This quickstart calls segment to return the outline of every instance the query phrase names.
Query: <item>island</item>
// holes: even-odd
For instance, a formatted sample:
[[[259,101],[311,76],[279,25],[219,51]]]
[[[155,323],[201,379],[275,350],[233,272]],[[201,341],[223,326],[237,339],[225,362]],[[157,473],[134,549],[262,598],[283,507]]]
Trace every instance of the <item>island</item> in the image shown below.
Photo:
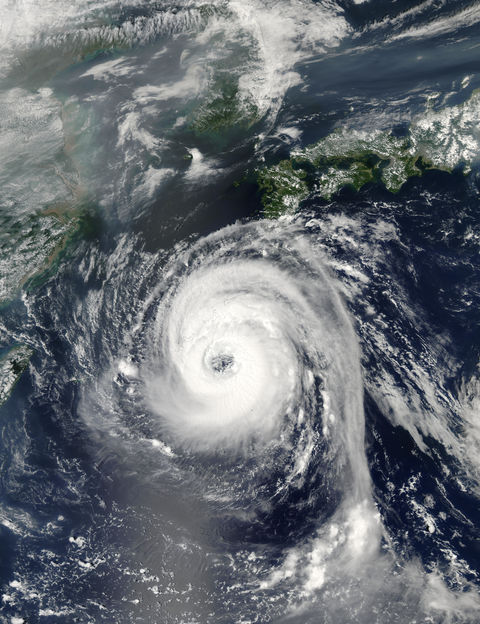
[[[257,182],[262,194],[262,202],[266,216],[273,217],[298,210],[300,202],[314,193],[327,201],[342,188],[349,187],[358,190],[370,181],[380,183],[390,192],[397,193],[409,178],[421,175],[430,168],[450,172],[461,165],[465,174],[469,173],[480,152],[480,126],[478,122],[480,110],[480,91],[474,91],[469,99],[462,104],[437,110],[429,109],[422,115],[415,118],[400,137],[391,132],[375,129],[355,129],[347,127],[338,128],[317,142],[302,149],[291,150],[290,158],[257,171]]]
[[[17,345],[10,349],[7,353],[0,357],[0,406],[4,404],[10,396],[14,388],[30,361],[33,351],[31,348],[25,345]]]

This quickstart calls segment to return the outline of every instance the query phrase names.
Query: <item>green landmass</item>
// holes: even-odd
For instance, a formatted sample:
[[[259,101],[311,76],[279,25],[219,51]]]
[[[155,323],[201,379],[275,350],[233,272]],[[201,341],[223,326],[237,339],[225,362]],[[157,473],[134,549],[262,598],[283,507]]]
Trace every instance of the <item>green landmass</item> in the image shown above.
[[[251,62],[251,48],[238,47],[220,60],[214,63],[212,67],[213,71],[212,81],[205,96],[199,105],[196,104],[190,115],[190,127],[198,135],[212,134],[221,138],[228,134],[246,130],[259,119],[260,115],[258,108],[249,96],[242,89],[240,85],[240,78],[244,70]]]
[[[15,220],[11,217],[4,215],[0,218],[0,226],[2,233],[0,237],[0,304],[12,299],[27,282],[48,270],[58,258],[78,226],[78,218],[72,215],[66,215],[61,218],[56,214],[45,212],[31,215]]]
[[[238,79],[232,78],[218,80],[212,89],[210,98],[200,107],[195,112],[193,121],[191,125],[193,130],[198,134],[209,133],[215,133],[227,130],[239,125],[248,126],[257,120],[258,114],[256,107],[252,104],[247,105],[241,102],[239,95]]]
[[[8,114],[0,122],[0,128],[6,153],[0,176],[2,195],[0,201],[0,306],[14,299],[22,289],[30,289],[39,285],[55,270],[62,255],[68,244],[86,224],[91,207],[86,186],[82,184],[77,154],[78,146],[83,137],[77,138],[72,128],[65,106],[53,97],[50,89],[44,89],[37,93],[31,93],[22,89],[16,89],[0,98],[0,102]]]
[[[480,148],[477,125],[480,112],[480,92],[475,91],[469,99],[460,105],[437,110],[429,110],[411,123],[405,137],[398,137],[386,131],[360,131],[345,127],[336,130],[319,141],[300,150],[293,150],[289,159],[258,171],[257,182],[262,194],[262,199],[265,215],[272,217],[295,211],[301,202],[313,193],[327,200],[343,188],[348,187],[359,190],[369,182],[379,183],[392,193],[397,193],[409,178],[422,175],[427,169],[437,169],[450,172],[459,165],[463,165],[465,174],[469,172],[473,161],[477,160]]]
[[[411,152],[408,138],[399,138],[385,132],[364,133],[347,129],[340,129],[302,150],[292,152],[290,159],[283,161],[276,165],[261,170],[258,175],[259,188],[263,191],[262,202],[267,216],[273,216],[296,210],[300,202],[313,192],[328,200],[342,188],[349,187],[358,190],[370,182],[381,182],[391,192],[398,192],[402,186],[410,177],[421,175],[422,171],[416,164],[419,157]]]
[[[262,200],[266,214],[271,217],[278,216],[286,211],[290,212],[295,211],[299,203],[309,195],[310,190],[306,181],[307,173],[302,167],[295,168],[296,160],[283,160],[279,164],[272,167],[263,169],[259,172],[257,180],[259,187],[263,192],[263,196]]]
[[[17,345],[9,350],[6,354],[0,357],[0,406],[6,402],[10,396],[16,384],[29,363],[33,352],[31,348],[25,345]]]

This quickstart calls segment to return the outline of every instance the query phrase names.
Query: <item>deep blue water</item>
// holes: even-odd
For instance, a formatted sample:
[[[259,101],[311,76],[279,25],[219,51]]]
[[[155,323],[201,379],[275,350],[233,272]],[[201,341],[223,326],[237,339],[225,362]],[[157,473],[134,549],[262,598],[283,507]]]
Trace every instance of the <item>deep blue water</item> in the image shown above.
[[[477,87],[480,32],[473,2],[437,2],[255,2],[251,1],[247,20],[236,31],[228,28],[240,19],[228,2],[212,4],[228,12],[209,18],[212,32],[172,17],[170,25],[111,49],[103,40],[88,58],[47,71],[72,45],[63,32],[87,33],[98,24],[136,24],[135,19],[198,9],[196,1],[173,7],[163,2],[97,7],[86,3],[68,20],[68,5],[59,4],[48,24],[49,3],[35,8],[36,40],[5,32],[5,44],[26,66],[10,63],[1,94],[19,85],[31,94],[46,86],[61,104],[65,147],[56,164],[75,168],[82,194],[83,226],[51,269],[26,284],[1,309],[1,347],[25,342],[35,350],[29,365],[0,411],[0,620],[14,624],[89,622],[164,624],[204,622],[433,623],[480,622],[480,444],[479,409],[480,239],[478,162],[466,176],[462,162],[451,172],[432,170],[408,181],[396,195],[373,182],[359,190],[343,189],[328,201],[313,192],[288,219],[264,223],[256,169],[273,164],[340,127],[407,134],[412,121],[468,101]],[[320,374],[309,387],[305,374],[319,365],[305,346],[280,335],[271,370],[292,350],[299,368],[306,418],[282,438],[280,430],[266,452],[256,438],[241,454],[234,444],[242,425],[232,426],[231,440],[206,451],[178,440],[147,401],[149,373],[170,378],[173,395],[178,367],[154,340],[166,324],[156,318],[181,280],[247,259],[262,259],[298,278],[299,291],[316,311],[332,294],[318,286],[318,260],[341,298],[359,346],[364,428],[354,451],[348,449],[350,420],[339,418],[338,447],[325,432],[328,409]],[[178,88],[190,68],[208,75],[262,76],[279,60],[269,94],[294,70],[300,77],[273,99],[259,119],[217,132],[196,133],[190,119],[208,98],[209,80]],[[291,296],[272,278],[272,293],[260,299],[268,315]],[[313,41],[325,36],[325,47],[301,39],[318,7],[327,12],[314,19]],[[264,12],[281,21],[281,37],[270,43]],[[248,60],[260,40],[259,27],[269,52],[258,66]],[[316,343],[309,317],[297,314],[299,335]],[[295,452],[311,432],[315,443],[303,465]],[[90,72],[117,60],[124,69],[96,78]],[[338,42],[330,42],[330,14],[343,20]],[[232,276],[232,299],[254,293]],[[245,402],[260,371],[253,356]],[[291,68],[281,54],[291,46],[296,56]],[[345,339],[352,349],[341,362],[357,359],[355,343]],[[188,384],[172,402],[181,411]],[[349,336],[344,321],[336,319],[338,335]],[[47,205],[32,181],[32,192],[43,208]],[[139,367],[138,375],[121,366],[125,360]],[[149,188],[147,172],[163,172]],[[224,238],[205,238],[230,225]],[[336,385],[334,392],[345,398],[351,390]],[[164,384],[159,403],[172,401]],[[234,320],[228,318],[228,333],[236,337]],[[180,309],[190,318],[204,311]],[[21,213],[4,200],[4,210]],[[273,388],[284,368],[270,378]],[[242,402],[236,394],[230,411]]]

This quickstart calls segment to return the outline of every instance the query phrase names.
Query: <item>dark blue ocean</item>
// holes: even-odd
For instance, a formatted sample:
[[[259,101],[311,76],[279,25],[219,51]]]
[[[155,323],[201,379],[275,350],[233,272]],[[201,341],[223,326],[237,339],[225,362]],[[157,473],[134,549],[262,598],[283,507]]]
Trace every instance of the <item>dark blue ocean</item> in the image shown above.
[[[480,105],[475,94],[480,85],[480,4],[460,1],[225,0],[200,1],[18,0],[0,3],[0,201],[3,234],[0,240],[0,354],[5,360],[15,345],[26,345],[33,353],[23,372],[1,366],[0,447],[0,621],[11,624],[251,624],[447,624],[480,622]],[[340,186],[326,199],[317,173],[310,173],[308,192],[275,216],[267,215],[258,172],[339,131],[352,137],[351,149],[379,133],[408,141],[421,170],[393,193],[377,177],[360,187]],[[327,166],[344,168],[345,155]]]

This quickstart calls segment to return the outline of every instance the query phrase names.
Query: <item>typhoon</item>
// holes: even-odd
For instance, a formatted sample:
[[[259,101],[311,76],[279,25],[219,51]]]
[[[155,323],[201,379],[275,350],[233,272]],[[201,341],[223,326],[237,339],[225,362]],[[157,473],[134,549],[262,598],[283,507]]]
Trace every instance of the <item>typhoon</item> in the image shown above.
[[[169,433],[181,443],[207,449],[243,447],[251,442],[268,443],[287,425],[291,432],[307,418],[318,432],[331,433],[332,455],[345,446],[353,451],[362,442],[363,422],[359,360],[354,332],[340,301],[323,269],[314,258],[309,258],[307,244],[299,237],[288,246],[276,242],[268,227],[264,235],[251,225],[211,236],[189,254],[175,261],[169,281],[154,299],[158,306],[153,327],[145,336],[150,353],[144,366],[151,406]],[[351,475],[347,462],[346,471]]]
[[[125,343],[131,347],[110,365],[115,368],[85,401],[84,414],[91,427],[127,436],[125,449],[137,454],[139,445],[151,457],[142,470],[159,470],[158,455],[169,464],[168,472],[182,483],[191,479],[184,471],[194,467],[196,488],[216,507],[220,502],[225,525],[223,539],[238,541],[238,531],[246,531],[247,542],[264,536],[273,552],[282,553],[286,524],[303,546],[290,552],[277,571],[267,572],[266,553],[253,559],[264,572],[253,578],[247,561],[238,562],[240,570],[247,562],[248,585],[261,602],[274,587],[275,603],[286,602],[275,586],[297,574],[302,581],[286,601],[303,610],[307,598],[324,584],[327,569],[330,582],[352,585],[356,569],[379,550],[380,524],[373,502],[364,444],[363,387],[358,343],[352,323],[331,274],[323,264],[321,255],[298,225],[264,223],[230,226],[190,246],[179,246],[163,268],[160,277],[151,265],[144,285],[157,281],[142,303]],[[316,528],[320,535],[311,543],[300,536]],[[118,422],[112,422],[112,401],[117,404]],[[139,409],[144,410],[141,428],[136,422]]]
[[[471,0],[183,0],[16,0],[0,3],[0,619],[7,624],[472,624],[480,623],[480,217],[480,51],[479,5]]]

